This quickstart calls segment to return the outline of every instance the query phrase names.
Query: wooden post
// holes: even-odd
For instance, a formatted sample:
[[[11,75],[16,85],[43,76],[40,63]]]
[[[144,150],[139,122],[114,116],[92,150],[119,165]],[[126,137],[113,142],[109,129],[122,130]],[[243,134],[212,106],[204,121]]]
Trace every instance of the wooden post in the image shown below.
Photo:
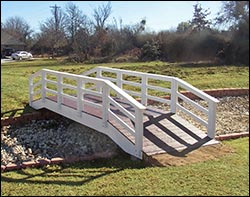
[[[109,86],[104,83],[103,84],[102,91],[103,89],[102,98],[102,106],[103,104],[102,112],[103,126],[106,127],[107,127],[108,124],[107,124],[109,117],[108,118],[109,112],[109,104],[110,106],[109,98],[108,98],[110,93],[110,89]]]
[[[122,72],[118,71],[117,74],[117,86],[122,89],[123,89],[122,84]]]
[[[209,104],[208,108],[209,112],[208,117],[208,129],[207,127],[208,131],[207,129],[208,133],[207,132],[208,136],[208,137],[213,138],[211,139],[215,138],[215,134],[216,122],[216,109],[217,103],[212,101],[209,101]]]
[[[141,77],[142,79],[141,94],[141,103],[146,106],[147,106],[147,95],[148,97],[147,88],[147,84],[148,86],[147,81],[147,77],[146,75],[142,75]]]
[[[44,71],[42,71],[42,88],[41,92],[42,96],[42,101],[44,104],[46,95],[46,89],[45,91],[46,87],[46,80],[45,82],[46,78],[46,72]]]
[[[57,89],[58,87],[57,92],[58,92],[57,95],[57,100],[58,108],[61,108],[62,100],[62,94],[63,90],[62,85],[62,78],[61,74],[58,74],[57,77],[57,85],[58,85]]]
[[[33,89],[33,77],[30,77],[29,80],[29,104],[32,108],[33,94],[34,90]]]
[[[142,159],[142,155],[143,141],[143,132],[144,128],[143,127],[143,112],[144,110],[139,109],[135,109],[135,154],[138,158]]]
[[[101,74],[102,70],[99,68],[98,68],[96,77],[100,79],[102,78],[102,72]],[[102,91],[101,86],[97,84],[96,87],[97,85],[97,92],[101,92]]]
[[[172,78],[171,83],[171,101],[170,105],[171,109],[171,113],[176,113],[176,106],[177,102],[178,102],[176,93],[178,90],[178,85],[176,80],[174,79],[176,78]]]
[[[83,96],[82,91],[82,79],[78,77],[77,80],[77,108],[78,114],[81,118],[82,114],[82,94]]]

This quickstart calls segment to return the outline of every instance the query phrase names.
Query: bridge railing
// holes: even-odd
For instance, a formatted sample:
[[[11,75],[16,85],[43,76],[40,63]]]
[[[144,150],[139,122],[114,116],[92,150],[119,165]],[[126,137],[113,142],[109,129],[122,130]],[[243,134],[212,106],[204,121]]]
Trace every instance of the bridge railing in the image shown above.
[[[143,113],[146,108],[132,97],[111,82],[104,79],[90,77],[45,69],[43,69],[31,75],[29,79],[29,102],[31,107],[34,100],[41,99],[45,103],[47,99],[55,101],[58,106],[58,110],[64,103],[65,98],[73,109],[74,107],[73,103],[76,103],[75,109],[79,116],[81,116],[86,106],[90,106],[99,109],[102,113],[101,117],[103,123],[103,127],[107,127],[108,123],[112,118],[134,136],[135,142],[135,155],[140,158],[142,158],[142,149],[143,127]],[[112,94],[115,94],[124,100],[134,109],[133,112],[127,110],[114,99],[112,98]],[[120,118],[111,110],[111,106],[116,108],[125,116],[132,121],[134,126],[129,125]],[[91,95],[97,97],[99,97],[101,102],[97,103],[93,101],[84,99],[86,95]]]
[[[94,77],[108,80],[112,82],[129,94],[139,99],[144,106],[148,105],[149,101],[156,101],[170,106],[170,112],[177,113],[178,110],[184,113],[200,124],[206,126],[207,133],[210,138],[215,138],[216,116],[216,106],[219,101],[215,98],[198,89],[184,81],[176,77],[160,75],[127,70],[113,68],[103,67],[96,67],[92,69],[81,74],[86,76],[91,75]],[[183,94],[181,90],[186,90],[192,94],[197,98],[203,100],[207,102],[207,106],[202,106],[195,100],[189,98]],[[182,105],[181,106],[181,101],[187,103],[193,107],[197,110],[202,112],[204,116],[197,115],[189,109]]]

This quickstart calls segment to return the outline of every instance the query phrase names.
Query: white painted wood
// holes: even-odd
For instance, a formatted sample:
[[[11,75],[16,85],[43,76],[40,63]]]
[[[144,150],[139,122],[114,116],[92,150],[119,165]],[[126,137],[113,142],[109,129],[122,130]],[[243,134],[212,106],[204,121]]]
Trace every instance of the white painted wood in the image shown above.
[[[109,77],[103,76],[101,76],[100,79],[105,79],[113,82],[117,82],[117,80],[118,79]],[[118,87],[119,87],[119,86],[118,85]]]
[[[184,95],[178,92],[177,91],[177,96],[186,102],[190,104],[196,108],[197,109],[204,113],[206,115],[208,115],[208,110],[202,106],[190,99]]]
[[[171,107],[171,112],[176,113],[176,107],[207,127],[209,137],[214,138],[215,130],[216,104],[218,100],[208,95],[182,80],[174,77],[125,70],[102,67],[97,67],[85,72],[80,75],[72,74],[46,69],[33,74],[29,79],[29,104],[36,109],[39,109],[44,107],[106,134],[110,137],[123,149],[130,154],[138,158],[142,158],[143,114],[146,107],[148,99],[154,100],[160,102],[169,104]],[[178,93],[178,86],[188,90],[197,96],[209,102],[208,110],[198,104],[194,101]],[[208,123],[180,105],[178,102],[178,97],[189,103],[206,114],[208,115]],[[135,137],[135,144],[128,139],[115,128],[108,121],[110,117],[114,119],[129,132]],[[115,106],[131,120],[135,123],[135,128],[132,128],[128,125],[110,110],[110,104]],[[114,92],[117,96],[130,104],[135,110],[135,115],[125,109],[125,108],[110,97],[110,91]],[[93,106],[102,110],[102,118],[98,118],[83,112],[82,109],[86,105]],[[171,100],[162,98],[157,96],[148,95],[148,89],[152,89],[164,92],[171,93]],[[164,81],[171,82],[171,89],[148,84],[149,79],[161,80]],[[83,94],[88,94],[98,96],[102,98],[102,103],[100,104],[88,101],[83,98]],[[74,109],[61,104],[64,97],[77,102],[77,109]],[[123,75],[135,76],[142,78],[140,83],[131,81],[123,80]],[[137,92],[134,91],[122,90],[124,84],[133,85],[131,86],[141,87],[141,90]],[[77,82],[77,86],[67,84],[63,84],[62,78],[74,79]],[[78,91],[76,96],[67,94],[63,92],[63,87]],[[54,94],[58,97],[56,102],[46,98],[46,92]],[[116,73],[116,78],[104,77],[102,76],[102,72]],[[89,83],[95,84],[94,87],[97,87],[97,91],[94,91],[89,88],[87,89],[84,84]],[[33,96],[41,91],[42,99],[37,101],[33,101]],[[57,84],[57,91],[48,88],[47,83]],[[57,81],[46,79],[46,74],[57,76]],[[131,96],[129,94],[137,96],[141,99],[142,105]],[[34,78],[41,76],[42,80],[34,84],[33,83]],[[34,88],[40,85],[42,84],[41,88],[34,93]],[[96,78],[84,76],[96,73]],[[116,82],[116,86],[114,83],[110,81]]]
[[[58,73],[57,80],[57,93],[58,91],[57,96],[57,103],[59,108],[61,108],[62,102],[62,92],[63,94],[62,82],[63,80],[61,75],[59,74]]]
[[[122,77],[123,79],[123,74],[120,72],[118,72],[117,75],[117,79],[116,83],[117,81],[117,86],[122,89],[123,89],[123,84],[122,79],[123,81]]]
[[[44,104],[44,102],[40,99],[41,100],[36,100],[32,102],[32,106],[34,109],[38,109],[37,110],[45,107]]]
[[[148,86],[149,88],[148,84],[148,80],[147,76],[143,75],[141,81],[142,85],[141,83],[141,103],[145,106],[147,106],[148,100],[147,98],[148,94]]]
[[[52,84],[57,85],[57,81],[53,81],[53,80],[46,79],[46,81],[45,79],[46,83],[48,83]]]
[[[128,132],[134,136],[135,134],[135,130],[132,128],[126,123],[121,119],[114,113],[110,110],[109,111],[111,118],[113,118],[115,120],[128,131],[130,131]]]
[[[103,108],[102,104],[98,104],[87,100],[83,100],[83,105],[87,105],[93,107],[97,109],[102,109]]]
[[[207,122],[193,113],[188,110],[182,106],[178,103],[177,103],[176,107],[180,110],[188,115],[203,125],[207,127],[208,126],[208,122]]]
[[[175,78],[172,78],[171,85],[171,100],[170,107],[171,113],[174,113],[175,115],[176,111],[176,104],[178,103],[178,99],[176,94],[178,90],[178,86],[177,82]]]
[[[210,101],[217,103],[219,102],[219,100],[213,97],[198,89],[190,84],[189,84],[186,82],[178,78],[176,78],[176,82],[177,81],[179,86],[189,91],[199,97],[203,99],[203,100]]]
[[[63,83],[61,84],[63,88],[69,88],[67,89],[77,90],[77,86],[75,86],[68,84]]]
[[[167,93],[171,93],[171,89],[160,87],[159,86],[147,85],[148,90],[149,89],[156,90]]]
[[[215,138],[215,134],[216,122],[216,111],[217,103],[215,102],[210,101],[209,104],[208,108],[209,108],[208,124],[208,136],[211,138]]]
[[[56,105],[55,106],[55,102],[48,99],[47,98],[45,103],[44,103],[39,100],[34,102],[35,109],[47,108],[48,109],[66,117],[80,123],[109,136],[113,141],[117,144],[126,152],[131,155],[137,156],[135,154],[135,145],[122,134],[121,135],[120,131],[115,128],[110,124],[109,123],[107,127],[103,127],[101,119],[91,115],[84,113],[82,113],[82,117],[79,117],[75,111],[77,111],[69,107],[62,105],[62,109],[58,109]]]
[[[96,73],[97,73],[96,76],[98,78],[102,78],[102,75],[101,70],[97,70]],[[102,84],[96,84],[96,88],[98,92],[102,92],[101,85]]]
[[[142,84],[135,82],[124,80],[122,80],[122,83],[125,84],[137,87],[141,87],[142,85]]]
[[[82,75],[86,76],[97,72],[98,68],[99,67],[94,67],[96,68],[93,68],[84,72],[80,73],[80,75]],[[96,75],[95,74],[95,76],[96,76]]]
[[[125,115],[130,119],[130,120],[135,121],[135,116],[132,114],[121,105],[112,98],[109,96],[109,100],[111,104],[112,104],[117,108]]]
[[[82,111],[86,110],[85,109],[85,105],[87,103],[83,101],[86,101],[84,100],[85,94],[84,89],[85,91],[85,84],[84,80],[82,80],[82,84],[80,88],[82,93],[81,92],[82,95],[82,99],[81,97],[82,103]]]
[[[29,80],[29,104],[32,108],[33,96],[34,92],[32,91],[34,90],[33,83],[33,77],[30,77]]]
[[[116,92],[119,96],[125,99],[126,99],[126,101],[130,103],[132,106],[140,109],[144,109],[145,111],[146,107],[141,104],[128,94],[115,85],[111,82],[109,81],[105,81],[105,82],[111,89],[112,90]]]
[[[139,97],[140,98],[141,97],[141,93],[139,92],[132,91],[123,89],[123,91],[124,91],[130,95]]]
[[[46,78],[46,73],[44,72],[41,73],[42,77],[42,101],[45,102],[46,92],[45,87],[46,89],[46,80],[45,82]]]
[[[42,81],[38,81],[37,83],[34,83],[32,87],[33,87],[33,90],[38,86],[42,84]],[[33,79],[32,82],[33,84]]]
[[[57,91],[47,88],[43,89],[46,91],[44,92],[50,93],[56,95],[57,95]]]
[[[103,93],[102,98],[102,106],[103,104],[102,114],[103,126],[106,127],[107,127],[107,125],[109,118],[109,113],[110,103],[108,98],[110,93],[110,89],[106,84],[102,86]]]
[[[157,101],[162,103],[170,105],[168,104],[170,104],[170,100],[168,99],[166,99],[154,96],[150,95],[148,95],[147,98],[151,100]]]
[[[134,109],[136,110],[135,112],[137,119],[136,117],[135,126],[135,153],[136,157],[142,159],[142,155],[143,141],[143,116],[144,110],[142,109]]]
[[[82,88],[82,80],[81,78],[77,78],[77,107],[78,115],[81,116],[82,116],[83,100],[82,102],[83,97]]]
[[[63,93],[62,94],[62,98],[66,98],[73,101],[77,101],[77,97],[73,96]]]
[[[98,97],[102,97],[102,93],[95,91],[94,91],[87,89],[82,89],[82,90],[84,94],[88,94],[93,95]]]

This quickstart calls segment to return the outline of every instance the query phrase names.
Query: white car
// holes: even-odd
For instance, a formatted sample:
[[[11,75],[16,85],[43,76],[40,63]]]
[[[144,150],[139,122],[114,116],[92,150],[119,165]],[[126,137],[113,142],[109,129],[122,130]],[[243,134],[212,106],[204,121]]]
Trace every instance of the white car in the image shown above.
[[[18,52],[12,53],[11,57],[14,61],[15,60],[30,59],[34,57],[33,56],[31,53],[24,51],[16,51]]]

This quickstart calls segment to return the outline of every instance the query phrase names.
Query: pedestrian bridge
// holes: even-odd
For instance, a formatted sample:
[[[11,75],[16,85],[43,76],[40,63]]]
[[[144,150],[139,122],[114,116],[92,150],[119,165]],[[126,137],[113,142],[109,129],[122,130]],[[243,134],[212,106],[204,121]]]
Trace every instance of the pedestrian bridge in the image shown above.
[[[167,153],[174,154],[181,153],[185,154],[201,146],[218,143],[215,139],[216,105],[219,101],[207,94],[184,81],[175,77],[112,68],[102,67],[97,67],[80,74],[72,74],[64,72],[60,72],[47,69],[43,69],[31,75],[29,81],[29,105],[36,109],[46,108],[61,115],[94,129],[108,136],[127,153],[137,158],[142,159],[147,156],[163,153]],[[205,127],[207,131],[202,131],[189,122],[184,118],[177,114],[180,111]],[[181,93],[184,89],[204,101],[206,105],[201,105]],[[200,111],[204,114],[206,118],[200,117],[192,111],[186,108],[182,103],[186,102],[196,110]],[[169,106],[169,110],[165,110],[158,106],[164,106]]]

